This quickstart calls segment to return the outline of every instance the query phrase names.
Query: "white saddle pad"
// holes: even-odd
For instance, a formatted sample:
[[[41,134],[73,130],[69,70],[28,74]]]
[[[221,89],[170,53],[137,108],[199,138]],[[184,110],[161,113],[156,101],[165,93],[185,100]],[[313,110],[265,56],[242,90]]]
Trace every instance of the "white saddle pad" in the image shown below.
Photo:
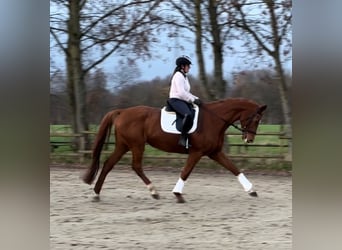
[[[172,111],[166,111],[166,107],[163,107],[161,110],[161,127],[164,132],[176,134],[181,134],[181,132],[176,129],[176,113]],[[189,130],[188,134],[190,134],[194,132],[197,128],[198,118],[199,109],[197,105],[194,104],[195,114],[193,125],[191,129]]]

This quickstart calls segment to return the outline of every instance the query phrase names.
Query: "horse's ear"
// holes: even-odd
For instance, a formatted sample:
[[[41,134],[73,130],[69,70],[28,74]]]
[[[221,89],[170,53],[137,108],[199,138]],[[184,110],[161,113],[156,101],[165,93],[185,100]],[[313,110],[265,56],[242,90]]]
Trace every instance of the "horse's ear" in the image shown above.
[[[263,105],[259,107],[258,113],[261,114],[266,110],[267,106],[268,105]]]

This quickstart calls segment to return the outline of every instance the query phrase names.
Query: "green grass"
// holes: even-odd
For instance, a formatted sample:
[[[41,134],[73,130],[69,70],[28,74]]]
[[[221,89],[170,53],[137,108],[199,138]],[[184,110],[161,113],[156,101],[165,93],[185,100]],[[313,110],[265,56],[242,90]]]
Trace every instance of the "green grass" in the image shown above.
[[[242,154],[247,153],[250,155],[256,155],[260,154],[269,155],[275,155],[284,154],[288,152],[288,148],[286,146],[287,140],[282,139],[277,135],[262,135],[268,133],[282,133],[283,129],[281,125],[260,125],[257,131],[257,134],[253,143],[249,144],[244,143],[241,138],[241,134],[235,135],[239,132],[234,128],[229,128],[228,133],[226,140],[226,146],[230,148],[228,149],[231,154]],[[285,147],[271,147],[271,145],[282,145]],[[229,144],[241,144],[241,146],[229,146]],[[260,146],[264,144],[266,146]]]

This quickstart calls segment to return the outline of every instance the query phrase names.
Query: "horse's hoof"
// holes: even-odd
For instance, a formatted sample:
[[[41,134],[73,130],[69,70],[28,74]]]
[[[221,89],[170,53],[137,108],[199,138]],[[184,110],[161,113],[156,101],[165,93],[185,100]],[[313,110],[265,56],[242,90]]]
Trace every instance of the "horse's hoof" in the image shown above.
[[[100,201],[100,197],[101,196],[97,195],[93,197],[92,202],[99,202]]]
[[[175,195],[177,199],[177,203],[185,203],[186,202],[183,197],[181,193],[174,193],[174,195]]]
[[[86,173],[82,178],[83,182],[89,185],[91,185],[93,181],[93,178],[88,177]]]
[[[253,191],[248,193],[250,194],[249,195],[253,197],[258,197],[257,192]]]
[[[159,194],[153,194],[151,195],[154,199],[159,200],[160,198]]]
[[[101,190],[101,186],[100,188],[95,185],[95,187],[93,189],[96,194],[99,195]]]

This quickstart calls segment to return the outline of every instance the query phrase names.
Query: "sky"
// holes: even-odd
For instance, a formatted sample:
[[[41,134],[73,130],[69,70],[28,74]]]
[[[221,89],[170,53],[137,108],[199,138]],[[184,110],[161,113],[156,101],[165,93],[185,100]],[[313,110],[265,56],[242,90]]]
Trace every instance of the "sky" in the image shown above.
[[[137,80],[146,81],[151,80],[158,77],[163,78],[171,74],[175,67],[175,62],[176,58],[182,55],[188,55],[192,60],[192,66],[189,74],[195,77],[198,77],[198,69],[197,60],[195,52],[195,47],[194,43],[187,40],[179,41],[179,38],[175,38],[173,42],[166,35],[160,34],[160,44],[153,44],[153,59],[145,61],[142,58],[135,61],[140,71],[141,75]],[[233,54],[230,52],[226,52],[226,56],[224,57],[223,72],[223,78],[230,79],[233,71],[252,69],[252,65],[248,65],[244,64],[241,55]],[[109,76],[117,71],[118,63],[121,58],[115,53],[98,66],[98,67],[103,69]],[[206,70],[207,74],[213,74],[213,57],[210,48],[204,49],[204,57]],[[60,53],[54,53],[52,56],[58,67],[65,68],[65,61],[64,54]],[[292,72],[292,61],[290,61],[285,64],[285,70]],[[232,41],[230,46],[241,50],[239,46],[239,42]],[[265,63],[265,65],[261,65],[261,68],[267,68],[269,63]],[[183,47],[179,46],[180,42]]]
[[[162,78],[167,76],[171,74],[175,67],[175,61],[177,57],[182,55],[186,55],[190,57],[192,61],[192,66],[190,70],[189,74],[195,77],[199,76],[198,75],[198,68],[197,59],[195,53],[195,49],[193,44],[188,43],[184,43],[186,50],[178,49],[176,48],[169,51],[163,47],[159,48],[156,54],[152,60],[145,61],[141,59],[136,60],[136,63],[141,72],[141,76],[139,80],[151,80],[158,77]],[[240,70],[250,69],[253,67],[250,65],[245,65],[242,60],[238,55],[234,55],[228,52],[224,59],[223,70],[224,74],[224,78],[230,79],[233,71]],[[102,66],[105,72],[109,74],[113,73],[114,69],[118,64],[119,59],[115,54],[104,62]],[[205,53],[205,62],[206,70],[208,74],[212,74],[214,66],[213,65],[212,53],[207,50]],[[285,64],[285,70],[288,72],[292,72],[292,61],[290,61]],[[269,64],[265,64],[263,68],[267,68]]]
[[[175,67],[175,60],[182,55],[188,55],[192,60],[192,65],[189,74],[197,78],[199,69],[197,63],[194,41],[195,39],[193,34],[186,34],[193,41],[185,40],[180,41],[181,38],[174,38],[174,41],[170,40],[166,35],[160,34],[160,43],[155,45],[152,49],[155,53],[154,58],[148,61],[140,60],[136,60],[136,63],[141,72],[140,80],[151,80],[158,77],[162,78],[171,74]],[[234,71],[249,70],[253,69],[253,65],[247,65],[243,62],[246,56],[246,53],[233,54],[227,50],[223,59],[223,77],[230,80]],[[206,71],[207,74],[213,74],[214,67],[213,60],[213,56],[211,52],[211,48],[208,46],[207,48],[203,48]],[[113,72],[113,67],[117,66],[118,59],[116,54],[107,59],[102,66],[107,73]],[[229,46],[238,51],[242,51],[244,50],[241,46],[241,41],[230,41]],[[291,61],[286,62],[284,66],[286,72],[292,73],[292,59]],[[263,69],[269,67],[269,62],[265,62],[263,66],[262,62],[259,67]],[[167,46],[172,47],[168,50]],[[178,45],[181,44],[183,48]],[[272,61],[271,57],[269,61]],[[254,61],[250,63],[255,63]]]
[[[175,67],[175,62],[177,58],[182,55],[186,55],[190,57],[192,62],[192,66],[189,74],[197,77],[198,71],[197,59],[195,54],[195,50],[193,45],[187,42],[185,45],[186,50],[178,49],[176,48],[169,51],[163,47],[159,48],[156,54],[152,60],[145,61],[141,59],[136,61],[136,63],[141,72],[140,80],[150,80],[158,77],[162,78],[172,73]],[[235,57],[228,58],[227,56],[224,61],[224,72],[225,74],[229,73],[234,69],[235,63],[239,64],[239,60]],[[104,62],[103,67],[105,71],[110,73],[117,64],[119,59],[114,55]],[[213,61],[211,58],[211,52],[206,51],[205,55],[206,63],[206,69],[207,73],[211,73],[213,70]]]
[[[158,45],[154,47],[154,54],[153,59],[144,61],[142,58],[135,61],[141,73],[141,77],[136,80],[144,81],[148,81],[158,77],[163,78],[171,74],[175,67],[175,62],[176,58],[182,55],[186,55],[190,57],[192,61],[192,65],[189,74],[195,77],[198,77],[198,67],[194,44],[185,41],[182,45],[186,49],[182,49],[176,46],[170,50],[169,50],[163,46],[158,47]],[[228,52],[224,58],[223,70],[225,79],[231,79],[233,71],[241,70],[252,69],[252,65],[247,65],[243,63],[243,59],[237,55],[232,54]],[[108,58],[101,64],[99,66],[109,75],[114,73],[120,59],[117,54],[114,54]],[[207,75],[213,73],[213,64],[212,53],[207,49],[204,56]],[[61,67],[64,67],[65,63],[64,55],[60,54],[59,56],[54,58],[55,62]],[[285,64],[285,70],[288,72],[292,72],[292,61],[290,61]],[[266,62],[265,65],[261,65],[262,68],[267,68],[268,66]]]
[[[163,41],[159,44],[153,46],[153,58],[150,60],[139,59],[135,61],[141,73],[140,81],[151,80],[158,77],[163,78],[171,74],[175,67],[175,62],[178,56],[186,55],[190,57],[192,62],[192,66],[189,74],[195,77],[198,77],[198,67],[194,44],[187,41],[182,42],[182,47],[175,45],[170,49],[166,48]],[[224,77],[228,78],[233,69],[242,64],[240,59],[236,56],[230,54],[224,58],[224,64],[223,68],[224,72]],[[114,73],[120,59],[122,59],[115,53],[97,67],[104,69],[103,70],[110,75]],[[213,72],[213,62],[212,55],[208,49],[205,52],[205,64],[207,73],[209,74]],[[59,67],[64,68],[65,66],[65,61],[64,54],[53,52],[52,56],[54,61]]]

